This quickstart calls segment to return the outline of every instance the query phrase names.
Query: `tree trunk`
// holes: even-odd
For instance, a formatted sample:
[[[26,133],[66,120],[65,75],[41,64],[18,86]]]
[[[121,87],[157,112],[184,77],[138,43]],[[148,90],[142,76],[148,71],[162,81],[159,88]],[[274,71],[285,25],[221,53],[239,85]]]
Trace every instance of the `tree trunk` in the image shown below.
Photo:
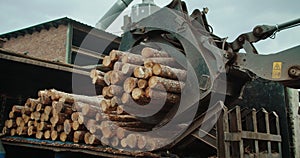
[[[139,66],[137,65],[136,65],[128,63],[124,63],[122,67],[122,70],[121,70],[123,74],[126,74],[126,76],[132,76],[132,75],[134,71],[135,67]]]
[[[149,79],[153,74],[152,75],[152,70],[151,68],[147,68],[143,66],[137,66],[134,70],[134,75],[136,78],[143,79]]]
[[[85,131],[75,131],[73,137],[73,142],[76,143],[83,142],[84,141],[84,137],[87,132]]]
[[[124,63],[128,63],[136,65],[142,65],[144,61],[144,58],[140,55],[129,53],[128,53],[122,56],[122,62]]]
[[[146,89],[148,85],[148,81],[143,79],[139,79],[137,83],[138,87],[138,88],[142,89]]]
[[[126,78],[126,74],[125,76],[121,71],[117,71],[115,70],[113,71],[112,71],[111,75],[110,73],[111,84],[116,85],[121,85],[127,77]]]
[[[137,86],[137,83],[138,79],[136,78],[130,77],[126,79],[123,85],[124,91],[127,93],[131,93],[133,89]]]
[[[177,61],[173,58],[169,58],[165,57],[163,58],[149,58],[145,60],[144,65],[144,66],[148,68],[152,68],[154,65],[156,63],[169,66],[175,68],[181,68],[182,66],[176,62]]]

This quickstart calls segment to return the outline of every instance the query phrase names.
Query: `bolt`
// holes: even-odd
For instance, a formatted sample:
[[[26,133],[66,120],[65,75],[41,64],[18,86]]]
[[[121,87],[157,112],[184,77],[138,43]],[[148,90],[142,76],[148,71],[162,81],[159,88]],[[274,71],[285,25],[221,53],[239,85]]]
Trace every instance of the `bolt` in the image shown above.
[[[290,77],[295,78],[296,77],[300,77],[300,70],[298,68],[294,67],[295,68],[290,68],[289,73]]]

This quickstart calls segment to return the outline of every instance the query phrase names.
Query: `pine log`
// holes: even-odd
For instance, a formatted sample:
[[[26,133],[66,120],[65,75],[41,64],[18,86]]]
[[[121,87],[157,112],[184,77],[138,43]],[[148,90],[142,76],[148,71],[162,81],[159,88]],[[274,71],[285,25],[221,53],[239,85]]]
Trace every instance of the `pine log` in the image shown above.
[[[111,84],[118,85],[119,85],[123,84],[124,80],[128,77],[125,75],[120,71],[117,71],[115,70],[111,72],[110,77]]]
[[[111,141],[107,138],[102,136],[100,140],[101,140],[101,144],[104,146],[108,146],[110,142]]]
[[[30,119],[30,117],[28,115],[24,114],[22,114],[22,119],[23,119],[25,124],[27,124]]]
[[[101,141],[96,137],[97,136],[93,134],[89,136],[89,144],[96,145],[102,144],[101,143]]]
[[[83,142],[84,141],[84,137],[87,132],[85,131],[75,131],[73,137],[73,142],[76,143]]]
[[[3,135],[7,135],[10,134],[10,129],[6,128],[8,127],[3,127],[2,132]]]
[[[105,73],[104,78],[103,78],[105,83],[107,84],[105,85],[110,85],[111,83],[111,75],[112,71],[107,71],[109,72]]]
[[[25,107],[21,109],[21,113],[23,114],[30,115],[32,113],[31,108],[27,107]]]
[[[118,138],[119,137],[112,137],[110,140],[110,145],[113,147],[117,147],[118,146],[120,142]]]
[[[39,131],[50,130],[52,126],[52,125],[45,122],[40,122],[39,124],[38,122],[37,130]]]
[[[146,47],[142,50],[141,54],[143,57],[148,58],[153,57],[151,58],[156,57],[170,57],[170,56],[167,52],[163,51],[160,51],[152,48]]]
[[[63,113],[59,113],[54,115],[50,118],[50,121],[53,127],[54,126],[59,125],[64,123],[64,122],[68,117],[69,116]]]
[[[16,132],[19,136],[23,135],[27,135],[27,133],[28,127],[20,126],[18,128],[17,126]]]
[[[83,124],[79,124],[79,122],[77,121],[73,121],[72,124],[72,128],[74,131],[81,130],[86,130],[85,126]],[[96,121],[97,121],[97,120],[96,119]]]
[[[25,107],[27,107],[31,109],[31,111],[35,111],[36,106],[39,102],[40,104],[40,99],[35,99],[29,98],[26,100]]]
[[[92,83],[95,85],[102,86],[106,86],[106,84],[104,80],[104,77],[102,76],[97,76],[93,78],[92,79]]]
[[[137,66],[134,70],[134,75],[136,78],[143,79],[148,79],[153,75],[152,72],[152,68],[147,68],[143,66]]]
[[[113,96],[111,97],[116,96],[122,96],[123,92],[123,88],[120,86],[114,85],[110,85],[108,90],[109,94],[109,96]]]
[[[98,122],[104,120],[103,114],[101,113],[97,113],[95,117],[95,120]],[[78,121],[78,123],[79,123],[79,122]]]
[[[122,138],[124,139],[121,139],[120,143],[121,147],[125,149],[128,145],[127,146],[127,142],[126,138]]]
[[[36,121],[40,120],[41,114],[40,112],[36,111],[32,113],[33,115],[34,120],[38,120]]]
[[[120,60],[123,55],[127,53],[125,52],[124,52],[117,50],[112,50],[109,55],[112,62],[113,60],[114,62]]]
[[[56,127],[56,131],[60,133],[63,132],[64,128],[64,126],[62,125],[57,125]]]
[[[44,109],[44,113],[49,116],[51,114],[52,110],[52,106],[46,106]]]
[[[62,134],[61,132],[59,136],[60,140],[60,141],[65,142],[67,141],[69,137],[67,136],[69,135],[64,132],[62,132]]]
[[[109,120],[114,121],[125,122],[129,122],[138,121],[138,118],[134,117],[136,116],[128,115],[122,115],[108,114],[108,116]]]
[[[109,87],[107,86],[108,87],[103,87],[102,92],[102,96],[103,94],[104,98],[109,98],[113,97],[113,95],[109,93]]]
[[[136,104],[134,100],[132,99],[130,94],[128,93],[123,93],[122,97],[121,98],[122,103],[125,105],[132,105]]]
[[[90,131],[89,132],[93,134],[96,133],[97,129],[96,125],[97,123],[98,122],[94,119],[89,119],[86,124],[86,128]]]
[[[123,63],[128,63],[138,65],[142,65],[144,61],[144,58],[140,55],[130,53],[126,53],[128,54],[123,55],[121,60],[122,60]]]
[[[103,66],[108,68],[113,69],[113,64],[115,63],[111,61],[110,56],[105,56],[103,59],[102,64]]]
[[[116,135],[117,126],[110,121],[102,121],[100,125],[100,129],[102,133],[102,136],[106,138],[110,138]]]
[[[23,117],[17,117],[16,120],[16,124],[17,126],[21,126],[24,122],[25,121],[21,118]],[[22,122],[23,122],[23,123],[22,124]]]
[[[24,106],[16,105],[15,104],[12,108],[11,112],[16,113],[21,113],[23,108],[26,108]]]
[[[48,140],[49,139],[51,138],[51,130],[46,130],[44,133],[44,138]]]
[[[142,89],[146,89],[148,85],[148,81],[144,79],[139,79],[137,83],[138,87],[138,88]]]
[[[153,75],[154,73],[157,77],[158,76],[165,78],[177,80],[184,81],[186,79],[187,75],[187,71],[179,69],[174,68],[167,66],[159,64],[156,63],[156,65],[155,63],[152,69],[153,69]]]
[[[51,133],[51,139],[52,141],[57,140],[58,136],[58,132],[54,130],[52,130]]]
[[[92,69],[90,73],[90,77],[93,78],[100,76],[102,76],[102,78],[105,74],[105,73],[96,69]]]
[[[68,134],[66,135],[70,134],[71,130],[72,132],[72,121],[68,119],[67,118],[64,122],[63,126],[64,128],[64,133]]]
[[[95,117],[96,114],[101,112],[102,110],[98,107],[91,105],[85,104],[85,106],[83,106],[81,111],[84,116],[91,117]],[[100,106],[100,103],[99,104]]]
[[[143,135],[138,135],[137,141],[137,145],[138,149],[142,149],[140,150],[145,149],[147,142],[147,140],[145,136]]]
[[[44,107],[47,105],[40,103],[36,106],[36,111],[41,112],[45,111],[44,110]]]
[[[32,126],[28,126],[27,132],[28,136],[31,136],[36,134],[36,127]]]
[[[146,96],[153,99],[158,101],[162,101],[165,100],[165,105],[175,105],[180,103],[181,96],[180,95],[180,94],[169,93],[156,90],[152,89],[148,87],[145,92],[146,92]]]
[[[28,127],[33,126],[34,126],[34,121],[33,120],[29,120],[27,124]]]
[[[135,88],[134,90],[133,88],[132,94],[133,95],[131,95],[133,99],[139,103],[141,105],[145,105],[149,103],[151,99],[147,97],[145,92],[144,90],[139,88]]]
[[[132,149],[136,148],[137,146],[137,135],[135,134],[129,134],[126,138],[126,142],[127,146],[131,148]]]
[[[113,107],[111,103],[111,100],[104,100],[99,104],[101,104],[101,108],[104,113],[110,113],[108,112],[112,111],[116,110],[116,106]]]
[[[121,140],[121,139],[125,138],[126,132],[126,130],[125,129],[121,127],[117,127],[116,132],[116,134],[117,138]]]
[[[132,76],[132,75],[134,71],[135,67],[139,66],[137,65],[136,65],[128,63],[123,63],[122,70],[121,70],[123,74],[126,74],[128,76]]]
[[[15,136],[16,134],[16,130],[17,129],[14,128],[10,129],[10,134],[11,136]]]
[[[124,91],[127,93],[131,93],[133,89],[137,86],[137,83],[138,79],[136,78],[130,77],[126,79],[123,85]]]
[[[182,66],[176,62],[177,61],[173,58],[169,58],[165,57],[166,58],[149,58],[145,60],[144,65],[145,67],[149,68],[153,68],[154,64],[156,63],[168,66],[175,68],[182,68]]]
[[[123,68],[124,63],[120,62],[115,62],[114,65],[113,70],[116,71],[122,71],[122,66]]]
[[[165,91],[173,93],[181,93],[181,89],[183,89],[185,85],[185,83],[183,82],[167,79],[155,76],[154,76],[149,79],[148,84],[150,88],[159,89],[157,90]]]
[[[111,100],[111,107],[114,107],[112,108],[119,106],[117,105],[121,104],[121,102],[120,97],[114,96]]]
[[[52,100],[57,100],[61,99],[60,101],[71,105],[72,104],[75,102],[81,102],[93,105],[99,105],[99,103],[103,97],[104,96],[91,96],[93,97],[88,96],[72,94],[67,93],[55,90],[56,89],[52,89],[48,91],[48,92],[52,99],[53,98]]]
[[[41,90],[38,92],[38,96],[40,99],[40,103],[46,105],[52,104],[51,103],[51,98],[49,94],[48,95],[48,90]]]
[[[127,115],[128,114],[124,109],[124,105],[121,105],[117,106],[117,107],[116,111],[118,115]]]
[[[42,138],[44,134],[42,131],[37,131],[35,135],[36,138],[38,139],[42,139]]]

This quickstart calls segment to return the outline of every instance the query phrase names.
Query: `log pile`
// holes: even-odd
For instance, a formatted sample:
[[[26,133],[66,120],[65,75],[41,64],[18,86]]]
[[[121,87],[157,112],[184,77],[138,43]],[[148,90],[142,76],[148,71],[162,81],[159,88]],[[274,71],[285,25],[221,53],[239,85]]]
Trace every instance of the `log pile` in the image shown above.
[[[89,73],[93,84],[95,84],[98,96],[91,97],[65,93],[54,89],[48,90],[42,90],[38,92],[38,99],[29,98],[26,102],[24,106],[14,105],[9,115],[9,119],[5,121],[5,126],[2,132],[7,135],[13,136],[17,135],[19,136],[34,137],[38,139],[59,140],[64,142],[69,141],[94,145],[107,145],[118,148],[127,148],[139,150],[154,150],[163,138],[154,138],[143,135],[131,133],[130,131],[139,132],[149,131],[164,118],[166,113],[180,102],[180,94],[183,87],[185,86],[183,81],[186,79],[186,71],[181,69],[180,65],[164,51],[160,51],[150,48],[144,48],[140,55],[114,50],[110,52],[109,56],[105,56],[102,64],[104,68],[110,70],[104,72],[96,68]],[[160,111],[151,117],[144,119],[135,115],[140,109],[146,109],[146,111]],[[156,106],[162,102],[162,106]],[[133,112],[132,109],[138,109]]]

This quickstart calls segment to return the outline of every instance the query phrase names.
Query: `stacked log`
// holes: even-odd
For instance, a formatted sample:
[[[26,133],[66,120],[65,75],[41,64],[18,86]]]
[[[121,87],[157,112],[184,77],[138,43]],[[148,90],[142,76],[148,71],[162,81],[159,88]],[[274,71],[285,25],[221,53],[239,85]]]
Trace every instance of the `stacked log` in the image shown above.
[[[108,145],[118,148],[127,148],[139,150],[148,150],[155,149],[158,141],[152,141],[163,139],[149,136],[140,135],[135,133],[148,131],[155,127],[155,125],[162,121],[166,114],[180,102],[180,94],[182,89],[185,85],[182,81],[186,79],[186,71],[181,69],[180,65],[164,51],[160,51],[150,48],[144,48],[140,55],[114,50],[110,52],[109,56],[104,57],[101,69],[94,69],[89,73],[93,84],[95,84],[98,96],[91,97],[66,93],[54,89],[48,90],[42,90],[38,92],[38,99],[28,98],[24,106],[14,105],[11,111],[2,133],[13,136],[17,135],[21,136],[34,137],[38,139],[44,139],[66,141],[72,141],[75,143],[83,143],[93,145]],[[150,117],[144,118],[138,117],[135,112],[140,112],[140,109],[158,111],[158,113]],[[127,111],[128,108],[137,109],[136,111]],[[163,106],[157,106],[162,102]]]

